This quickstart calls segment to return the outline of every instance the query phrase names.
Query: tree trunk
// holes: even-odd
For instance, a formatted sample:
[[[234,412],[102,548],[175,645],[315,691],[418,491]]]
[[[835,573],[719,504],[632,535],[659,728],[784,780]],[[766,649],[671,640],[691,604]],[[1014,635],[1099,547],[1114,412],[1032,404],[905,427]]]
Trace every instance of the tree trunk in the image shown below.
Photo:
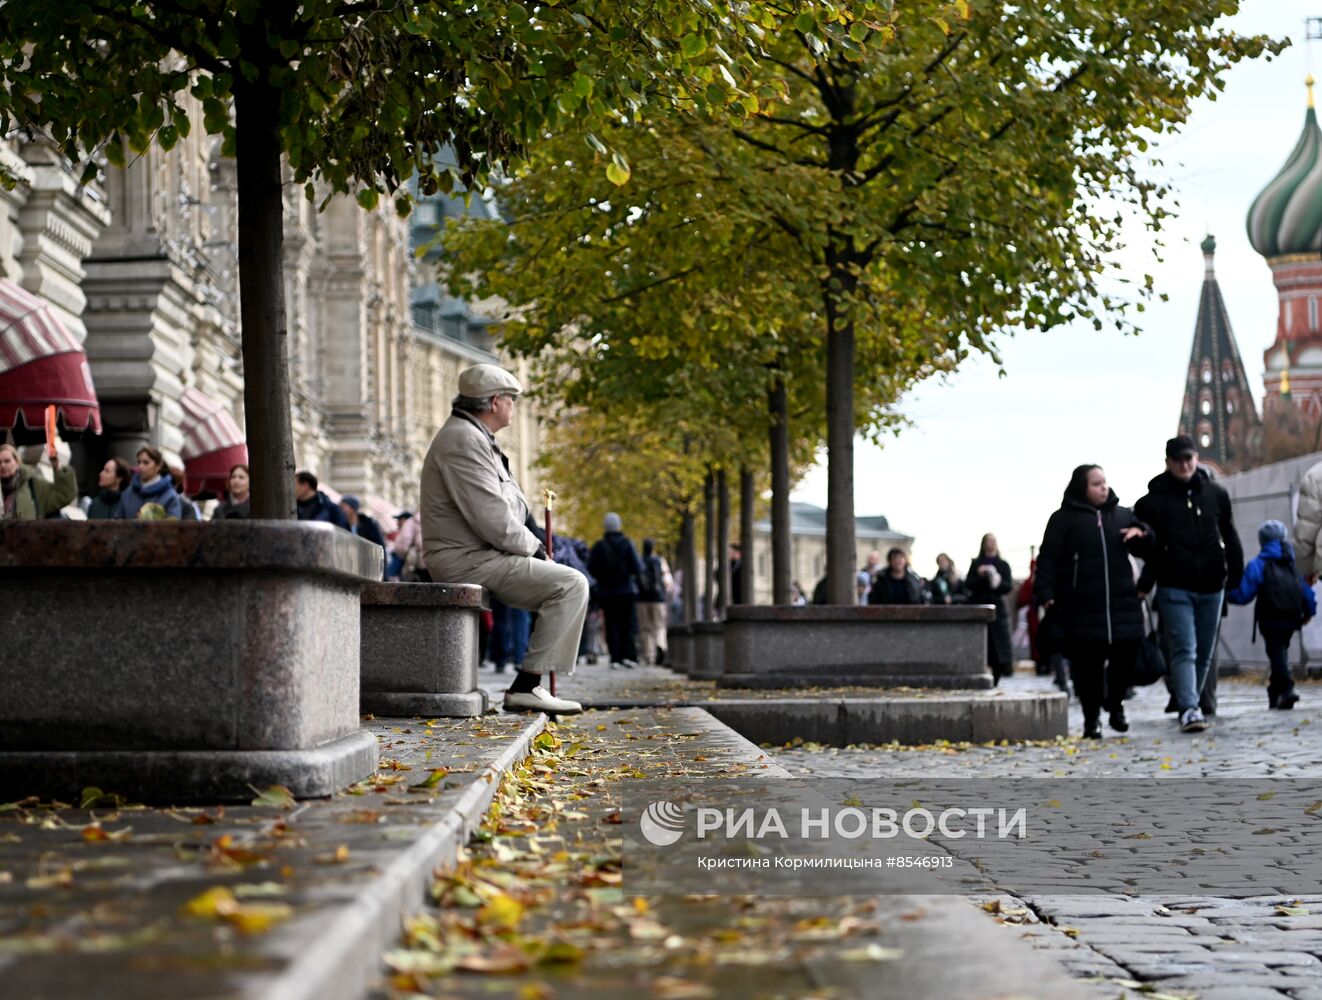
[[[716,549],[717,540],[716,515],[716,489],[714,472],[708,470],[704,486],[705,563],[704,572],[705,579],[703,621],[715,621]]]
[[[730,547],[730,493],[726,469],[720,468],[717,477],[718,516],[717,521],[718,530],[717,549],[719,613],[716,617],[722,621],[731,602],[731,568],[729,555]]]
[[[856,605],[855,584],[854,451],[854,397],[855,331],[852,318],[841,317],[835,306],[836,293],[828,289],[826,293],[827,329],[828,333],[827,386],[828,503],[826,528],[827,598],[830,605]]]
[[[771,516],[771,536],[773,595],[772,600],[774,605],[788,605],[792,603],[792,586],[793,578],[789,496],[790,490],[787,398],[784,382],[778,379],[768,392],[770,460],[772,485]],[[809,581],[808,586],[812,586],[816,581]]]
[[[755,507],[756,499],[754,473],[747,467],[740,467],[740,533],[741,589],[740,604],[754,604],[755,568],[756,545],[755,538]]]
[[[246,84],[240,76],[235,85],[237,159],[239,276],[245,416],[251,478],[251,512],[253,519],[294,519],[296,515],[286,316],[283,281],[283,236],[282,151],[277,118],[280,94],[263,79]]]
[[[683,579],[682,595],[684,611],[684,624],[689,625],[698,620],[698,580],[695,517],[691,512],[686,512],[683,516],[681,524],[681,544]]]

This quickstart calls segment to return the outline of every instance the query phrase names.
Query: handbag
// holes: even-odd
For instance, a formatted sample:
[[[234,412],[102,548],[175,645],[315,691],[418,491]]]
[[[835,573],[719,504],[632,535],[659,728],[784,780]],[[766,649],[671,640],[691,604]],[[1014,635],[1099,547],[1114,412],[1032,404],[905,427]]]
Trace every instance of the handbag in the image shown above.
[[[1159,633],[1153,622],[1150,608],[1146,600],[1140,600],[1144,615],[1145,633],[1140,643],[1131,681],[1134,686],[1144,686],[1152,684],[1165,677],[1168,671],[1166,656],[1163,650]]]

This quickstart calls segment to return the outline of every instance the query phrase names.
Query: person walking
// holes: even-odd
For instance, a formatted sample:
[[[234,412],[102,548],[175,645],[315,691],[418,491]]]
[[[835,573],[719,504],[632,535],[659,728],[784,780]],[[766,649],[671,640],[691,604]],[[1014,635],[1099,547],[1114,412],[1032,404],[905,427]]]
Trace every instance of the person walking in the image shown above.
[[[329,523],[348,530],[349,526],[343,510],[328,497],[324,492],[320,491],[318,478],[311,472],[303,470],[295,474],[295,494],[297,519],[301,521],[319,521]]]
[[[98,493],[91,497],[86,511],[88,520],[113,518],[120,498],[131,482],[133,472],[125,461],[118,458],[110,458],[103,466],[98,475]]]
[[[939,553],[936,559],[938,570],[929,581],[929,590],[932,603],[949,605],[963,603],[967,595],[965,583],[958,575],[952,559],[945,553]]]
[[[228,475],[226,497],[217,506],[212,514],[211,520],[249,519],[251,515],[250,474],[248,465],[240,463],[231,468]]]
[[[175,489],[163,456],[157,448],[147,446],[140,449],[136,456],[136,469],[129,485],[122,495],[114,515],[116,519],[139,519],[145,508],[154,505],[159,507],[165,518],[180,519],[182,515],[182,503]]]
[[[494,436],[510,424],[521,386],[512,374],[493,364],[477,364],[461,372],[451,414],[433,438],[422,467],[420,511],[425,563],[434,580],[480,584],[506,604],[538,612],[523,667],[516,673],[503,701],[506,710],[535,710],[564,714],[582,711],[581,703],[552,696],[540,683],[543,673],[559,669],[573,671],[587,605],[588,585],[582,573],[546,559],[546,550],[529,528],[530,506]]]
[[[405,510],[396,514],[395,518],[399,526],[390,547],[390,554],[386,572],[386,580],[401,580],[406,572],[413,568],[409,563],[420,564],[422,544],[419,519],[413,516],[412,512]]]
[[[669,589],[666,569],[663,560],[655,551],[655,541],[649,537],[643,541],[642,570],[639,579],[639,590],[636,605],[642,661],[645,665],[656,665],[659,661],[658,654],[665,646],[666,612],[666,597]]]
[[[1322,571],[1322,461],[1311,466],[1300,483],[1293,535],[1297,568],[1310,585],[1316,584]]]
[[[387,550],[385,538],[378,523],[370,515],[361,512],[361,500],[355,495],[344,495],[340,502],[340,509],[345,518],[349,532],[381,547],[384,555]]]
[[[901,604],[919,605],[927,603],[927,595],[921,579],[910,567],[907,554],[902,548],[892,548],[887,555],[887,569],[875,576],[868,597],[868,603],[872,605]]]
[[[1145,597],[1155,582],[1157,606],[1168,651],[1168,670],[1182,732],[1199,732],[1208,728],[1200,700],[1215,650],[1225,590],[1237,587],[1243,574],[1243,551],[1234,525],[1230,497],[1197,463],[1198,455],[1191,437],[1180,435],[1166,441],[1166,471],[1149,481],[1149,492],[1136,503],[1134,513],[1140,521],[1153,527],[1157,544],[1137,583],[1140,598]]]
[[[634,544],[623,534],[619,514],[609,513],[604,517],[604,535],[594,545],[589,556],[588,569],[597,584],[597,597],[605,617],[606,639],[612,666],[637,667],[637,655],[634,634],[638,581],[643,568]]]
[[[1294,634],[1317,613],[1317,600],[1312,588],[1299,574],[1293,549],[1286,539],[1287,529],[1279,520],[1266,520],[1257,531],[1261,552],[1247,565],[1238,586],[1227,593],[1228,603],[1239,605],[1254,603],[1254,627],[1262,634],[1270,665],[1268,700],[1270,709],[1291,709],[1299,701],[1289,663],[1289,645]]]
[[[1010,628],[1010,619],[1004,596],[1014,588],[1009,566],[1000,556],[995,534],[987,533],[981,540],[979,555],[971,562],[965,583],[969,604],[992,604],[996,610],[995,620],[988,626],[988,664],[992,672],[994,685],[1014,670]]]
[[[16,448],[10,444],[0,444],[0,494],[3,498],[3,520],[38,520],[54,516],[77,497],[77,484],[76,475],[72,467],[62,465],[57,455],[49,458],[54,474],[54,481],[47,481],[35,465],[24,465]]]
[[[1154,541],[1153,532],[1120,503],[1099,465],[1080,465],[1074,470],[1058,510],[1049,518],[1033,575],[1032,603],[1056,618],[1084,718],[1084,738],[1101,738],[1100,711],[1106,708],[1112,729],[1122,733],[1129,729],[1122,701],[1131,679],[1144,624],[1129,554],[1149,559]]]

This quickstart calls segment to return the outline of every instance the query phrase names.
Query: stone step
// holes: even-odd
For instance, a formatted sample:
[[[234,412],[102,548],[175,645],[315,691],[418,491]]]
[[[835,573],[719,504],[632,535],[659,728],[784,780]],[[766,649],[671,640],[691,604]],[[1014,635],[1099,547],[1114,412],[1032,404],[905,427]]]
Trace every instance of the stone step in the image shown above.
[[[374,778],[330,799],[302,802],[289,808],[245,806],[184,810],[153,808],[0,808],[0,975],[5,995],[83,1000],[199,1000],[216,997],[341,1000],[360,997],[377,980],[379,954],[394,941],[405,917],[420,908],[435,869],[450,866],[489,806],[502,774],[523,758],[545,724],[544,716],[494,715],[472,720],[375,719],[362,728],[378,740],[381,765]],[[217,886],[228,889],[242,905],[287,905],[288,915],[264,933],[241,934],[228,920],[184,915],[181,907]],[[108,839],[88,829],[95,819]],[[432,788],[410,789],[431,780]]]

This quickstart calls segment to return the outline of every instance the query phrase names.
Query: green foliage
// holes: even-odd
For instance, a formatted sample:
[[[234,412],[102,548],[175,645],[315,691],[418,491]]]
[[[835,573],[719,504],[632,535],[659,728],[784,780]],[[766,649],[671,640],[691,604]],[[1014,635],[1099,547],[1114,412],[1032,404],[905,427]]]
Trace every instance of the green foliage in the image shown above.
[[[115,0],[7,0],[0,10],[0,132],[16,126],[46,134],[74,159],[86,160],[85,180],[95,176],[98,150],[114,164],[156,142],[167,149],[190,131],[190,108],[195,100],[206,132],[223,136],[226,151],[233,154],[237,140],[231,109],[236,87],[259,84],[276,92],[283,148],[297,183],[320,177],[334,190],[390,193],[416,173],[423,194],[450,190],[456,180],[475,186],[533,141],[573,120],[625,122],[650,105],[678,103],[697,115],[733,106],[739,114],[761,33],[779,21],[771,7],[695,0],[596,0],[528,5],[510,0],[487,0],[462,8],[432,0],[404,4],[374,0],[308,0],[300,4],[237,0],[120,3]],[[611,158],[612,177],[628,180],[627,162]]]
[[[1029,0],[1021,4],[915,1],[881,11],[821,5],[796,12],[778,29],[769,25],[755,75],[744,83],[746,117],[731,124],[647,108],[626,126],[608,123],[590,134],[551,136],[533,148],[527,169],[499,195],[512,223],[465,223],[446,236],[455,259],[450,281],[459,293],[500,295],[514,307],[506,335],[511,349],[542,360],[549,392],[575,406],[705,413],[750,427],[738,439],[756,440],[762,395],[771,376],[786,378],[799,438],[818,443],[825,433],[825,355],[846,337],[857,399],[832,438],[848,441],[856,426],[876,436],[896,426],[894,404],[916,380],[953,368],[973,351],[995,354],[995,337],[1019,329],[1047,330],[1081,319],[1129,328],[1152,284],[1112,270],[1126,214],[1157,230],[1171,210],[1166,190],[1149,176],[1148,142],[1185,121],[1194,98],[1219,90],[1224,72],[1238,60],[1279,51],[1281,44],[1224,32],[1215,22],[1236,10],[1238,0]],[[599,176],[608,152],[625,157],[632,177],[617,191]]]

